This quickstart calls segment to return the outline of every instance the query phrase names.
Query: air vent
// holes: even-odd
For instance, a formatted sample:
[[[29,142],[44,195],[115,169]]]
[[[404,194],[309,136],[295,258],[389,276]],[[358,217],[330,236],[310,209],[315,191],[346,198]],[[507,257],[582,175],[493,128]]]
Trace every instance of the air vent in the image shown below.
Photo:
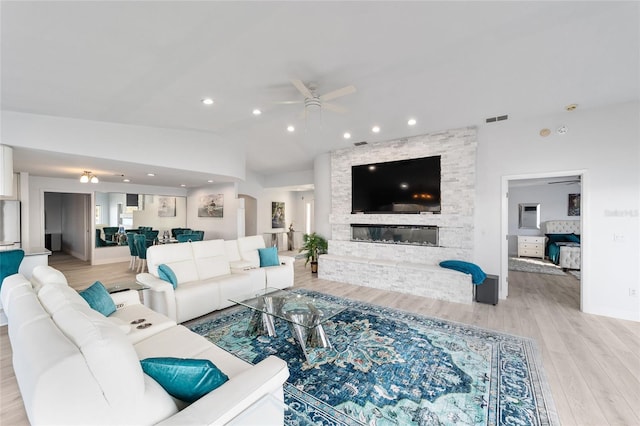
[[[366,141],[361,141],[360,142],[356,142],[355,141],[354,146],[360,146],[368,144]]]
[[[498,121],[503,121],[508,119],[508,115],[503,115],[499,116],[486,118],[486,123],[492,123]]]

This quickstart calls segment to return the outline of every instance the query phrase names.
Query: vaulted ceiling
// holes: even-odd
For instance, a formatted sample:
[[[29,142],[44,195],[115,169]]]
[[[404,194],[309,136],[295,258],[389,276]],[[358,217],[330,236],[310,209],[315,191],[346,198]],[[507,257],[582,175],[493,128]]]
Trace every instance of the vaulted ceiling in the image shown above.
[[[449,128],[483,124],[487,117],[509,114],[510,119],[561,111],[567,104],[578,103],[582,109],[638,99],[640,93],[638,2],[211,2],[3,1],[1,5],[2,110],[140,125],[206,131],[245,146],[248,169],[263,176],[311,169],[314,155],[363,141],[376,142]],[[331,100],[346,112],[313,108],[304,116],[303,96],[291,80],[300,80],[319,95],[353,84],[356,92]],[[47,153],[18,150],[15,166],[36,174]],[[202,105],[202,98],[212,97],[214,105]],[[406,123],[410,117],[417,121],[412,127]],[[371,132],[374,125],[380,126],[380,133]],[[176,176],[190,172],[175,170]],[[262,115],[251,114],[258,107]]]

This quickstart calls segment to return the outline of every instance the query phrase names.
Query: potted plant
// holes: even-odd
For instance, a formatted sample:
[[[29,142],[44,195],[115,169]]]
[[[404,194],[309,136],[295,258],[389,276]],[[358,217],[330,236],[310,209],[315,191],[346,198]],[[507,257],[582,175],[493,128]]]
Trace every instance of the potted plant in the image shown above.
[[[300,252],[306,251],[306,257],[305,266],[311,261],[311,273],[317,273],[318,263],[318,255],[327,253],[328,244],[326,239],[319,235],[314,232],[310,234],[303,234],[303,244],[299,251]]]

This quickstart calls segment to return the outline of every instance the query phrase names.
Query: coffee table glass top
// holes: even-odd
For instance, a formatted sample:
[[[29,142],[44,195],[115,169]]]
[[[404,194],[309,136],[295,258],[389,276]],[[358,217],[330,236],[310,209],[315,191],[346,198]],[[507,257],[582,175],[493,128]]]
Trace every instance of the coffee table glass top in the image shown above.
[[[310,295],[303,295],[290,291],[273,288],[267,288],[255,297],[247,300],[239,300],[229,299],[230,301],[249,308],[253,310],[277,317],[294,324],[309,328],[315,327],[322,324],[344,311],[347,308]]]

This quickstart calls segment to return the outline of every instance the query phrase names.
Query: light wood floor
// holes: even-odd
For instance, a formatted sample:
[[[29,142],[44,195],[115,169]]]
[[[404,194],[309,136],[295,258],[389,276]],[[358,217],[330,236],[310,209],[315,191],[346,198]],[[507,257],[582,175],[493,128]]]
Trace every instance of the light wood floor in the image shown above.
[[[511,271],[509,276],[510,284],[510,297],[494,306],[482,304],[463,305],[317,279],[299,259],[295,267],[295,286],[446,319],[533,338],[537,341],[558,414],[563,425],[640,425],[640,323],[579,313],[579,283],[574,277],[537,274]],[[11,350],[5,326],[0,328],[0,408],[0,425],[19,425],[28,424],[11,364]],[[64,255],[53,255],[49,263],[64,272],[72,286],[81,289],[100,279],[105,284],[130,281],[135,278],[135,273],[127,271],[128,263],[91,267],[86,263]]]

